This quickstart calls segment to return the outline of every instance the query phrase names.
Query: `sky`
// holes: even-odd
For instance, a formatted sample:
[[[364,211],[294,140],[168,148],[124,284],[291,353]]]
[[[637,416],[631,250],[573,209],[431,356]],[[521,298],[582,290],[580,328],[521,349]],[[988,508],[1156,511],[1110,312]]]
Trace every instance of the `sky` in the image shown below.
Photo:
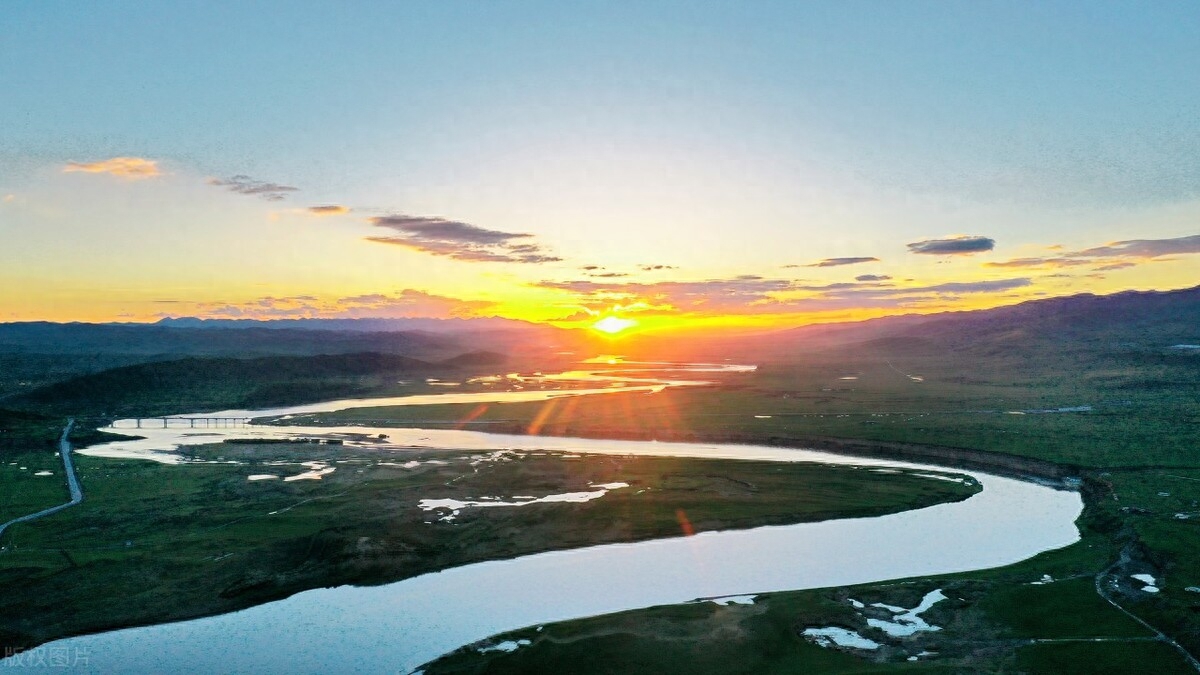
[[[1182,2],[985,2],[962,2],[31,2],[6,4],[0,30],[0,321],[153,321],[168,315],[226,318],[503,316],[571,327],[596,324],[641,330],[779,327],[893,314],[980,308],[1072,293],[1190,287],[1200,280],[1200,3]]]

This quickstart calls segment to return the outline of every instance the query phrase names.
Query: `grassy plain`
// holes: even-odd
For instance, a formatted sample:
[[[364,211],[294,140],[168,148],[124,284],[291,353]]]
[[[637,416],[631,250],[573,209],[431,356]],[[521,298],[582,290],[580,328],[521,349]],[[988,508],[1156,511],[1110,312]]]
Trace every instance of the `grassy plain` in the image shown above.
[[[745,440],[847,438],[983,450],[1089,468],[1200,466],[1200,407],[1200,358],[1184,355],[1162,357],[1171,368],[1128,368],[1120,373],[1081,374],[1080,381],[1055,375],[1059,369],[1042,370],[1039,364],[961,362],[941,357],[888,358],[813,355],[803,364],[766,364],[754,373],[710,377],[719,384],[706,388],[671,389],[655,394],[609,394],[543,403],[492,404],[483,409],[463,405],[363,408],[296,418],[291,424],[393,423],[413,426],[439,424],[479,430],[524,433],[534,428],[543,435],[656,437],[660,440],[710,438]]]
[[[1082,478],[1087,509],[1081,522],[1082,542],[993,574],[953,577],[941,584],[975,584],[957,634],[952,621],[942,633],[941,657],[929,663],[909,663],[896,651],[882,650],[872,659],[854,656],[856,664],[876,668],[1062,672],[1063,662],[1097,644],[1095,654],[1126,650],[1109,665],[1116,670],[1138,659],[1165,673],[1186,665],[1178,651],[1146,631],[1130,636],[1130,626],[1140,627],[1096,593],[1095,581],[1113,562],[1120,562],[1103,580],[1119,603],[1195,653],[1200,651],[1200,592],[1200,554],[1200,358],[1181,352],[1122,352],[1088,360],[1068,353],[1059,357],[966,359],[939,354],[882,355],[831,353],[806,355],[804,362],[765,363],[756,373],[720,376],[711,387],[583,397],[555,402],[349,410],[295,420],[299,424],[380,424],[441,425],[506,433],[802,444],[842,439],[935,446],[939,450],[968,450],[1054,462]],[[514,653],[458,654],[450,664],[464,672],[506,672],[506,668],[540,669],[543,656],[560,665],[601,648],[602,641],[542,639]],[[724,663],[728,642],[711,639],[709,623],[691,631],[658,620],[631,654],[660,654],[665,648],[655,631],[670,635],[676,648],[694,653],[697,672],[769,672],[773,665],[761,663],[762,670],[704,670],[702,662]],[[796,634],[819,615],[793,613],[789,633],[757,624],[739,625],[756,653],[798,648],[800,654],[818,654]],[[640,614],[628,620],[589,619],[588,627],[604,635],[653,617]],[[1160,593],[1145,593],[1128,575],[1150,573],[1160,581]],[[1071,581],[1042,586],[1026,586],[1044,574]],[[806,656],[779,668],[810,668]],[[1075,673],[1098,667],[1090,659],[1080,662]],[[1100,640],[1086,643],[1036,642],[1037,640]]]
[[[1000,570],[763,596],[754,605],[721,607],[707,603],[655,608],[514,632],[533,643],[510,654],[465,649],[432,666],[450,672],[623,672],[653,668],[667,672],[1178,672],[1187,663],[1155,629],[1200,654],[1200,592],[1200,514],[1200,355],[1169,345],[1196,342],[1197,302],[1152,296],[1058,301],[955,317],[901,336],[867,326],[846,329],[882,338],[838,347],[833,337],[815,346],[783,338],[740,352],[693,353],[687,358],[716,361],[727,357],[761,365],[753,374],[712,375],[710,387],[572,398],[542,403],[366,409],[295,419],[295,423],[451,427],[511,433],[805,445],[855,438],[866,451],[892,452],[891,443],[924,446],[953,466],[958,450],[998,462],[1016,457],[1056,463],[1063,473],[1081,477],[1085,506],[1079,543]],[[467,529],[467,515],[443,530],[472,534],[460,540],[417,518],[416,497],[476,495],[429,490],[474,485],[482,495],[489,484],[466,465],[422,465],[420,477],[394,467],[342,465],[322,483],[248,483],[244,474],[268,472],[266,461],[356,457],[326,446],[203,449],[213,457],[248,451],[247,465],[192,465],[181,468],[83,458],[84,484],[106,481],[80,510],[14,529],[0,562],[0,585],[21,592],[0,609],[4,642],[27,643],[77,631],[225,611],[327,583],[369,583],[460,562],[542,549],[565,532],[597,536],[658,536],[679,532],[672,502],[652,516],[621,489],[569,512],[493,509]],[[151,376],[163,368],[103,374],[83,393],[73,386],[18,400],[34,410],[110,412],[113,392],[122,410],[146,414],[344,395],[408,393],[364,366],[360,375],[332,372],[316,378],[297,361],[296,368],[240,380],[238,367],[180,395],[175,389],[203,372],[205,363],[182,369],[171,383]],[[950,595],[925,616],[942,630],[894,640],[872,631],[848,599],[911,606],[933,587]],[[611,460],[555,460],[572,471],[564,474],[547,458],[535,457],[501,464],[534,472],[503,480],[556,490],[615,473],[573,473]],[[709,473],[658,488],[695,516],[720,503],[752,507]],[[854,628],[886,644],[872,653],[821,648],[799,637],[805,626]],[[24,591],[26,585],[51,600],[81,601],[63,588],[79,587],[92,595],[69,617]],[[99,599],[116,593],[154,610],[122,614]],[[1130,574],[1152,574],[1161,592],[1146,593]],[[750,509],[756,519],[781,517],[782,511]],[[1149,629],[1108,602],[1109,597],[1153,627]],[[130,570],[154,583],[134,583],[123,577]],[[710,511],[710,524],[736,515]],[[611,527],[632,512],[643,519]],[[770,486],[787,495],[791,479]],[[765,505],[765,489],[750,502]],[[1054,583],[1030,585],[1048,574]]]
[[[818,465],[687,459],[408,451],[301,443],[227,444],[192,447],[194,462],[178,466],[77,456],[85,502],[51,517],[11,527],[0,543],[0,646],[28,646],[67,635],[223,613],[325,585],[384,583],[448,567],[553,549],[681,535],[681,516],[697,531],[875,515],[969,497],[978,487],[916,477]],[[542,495],[588,490],[591,483],[629,482],[594,501],[464,510],[452,521],[441,520],[448,512],[421,510],[417,503],[424,498],[478,499],[487,496]],[[320,480],[247,480],[253,474],[295,475],[305,471],[304,461],[322,461],[337,469]]]

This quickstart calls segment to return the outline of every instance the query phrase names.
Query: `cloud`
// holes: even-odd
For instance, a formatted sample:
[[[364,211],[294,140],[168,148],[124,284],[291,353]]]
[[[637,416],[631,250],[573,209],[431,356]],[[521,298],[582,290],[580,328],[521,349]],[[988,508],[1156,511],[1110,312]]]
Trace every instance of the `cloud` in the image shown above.
[[[1011,279],[969,282],[954,282],[910,289],[903,289],[911,292],[923,292],[961,294],[998,292],[1030,286],[1033,281],[1029,278],[1015,278]]]
[[[653,265],[640,265],[639,269],[643,271],[650,271],[673,270],[678,269],[677,267],[672,265],[655,264]]]
[[[116,157],[91,163],[69,162],[61,171],[65,172],[103,173],[134,180],[150,178],[161,175],[157,165],[157,161],[134,157]]]
[[[848,283],[833,284],[823,287],[805,287],[818,292],[813,296],[780,298],[775,303],[759,305],[756,310],[776,313],[788,311],[822,311],[856,309],[876,309],[885,308],[916,309],[943,306],[956,300],[962,295],[977,294],[993,294],[1030,286],[1033,281],[1028,278],[1009,279],[968,282],[951,282],[933,285],[910,287],[897,287],[883,283],[852,284]]]
[[[307,207],[306,211],[310,214],[318,216],[330,216],[343,215],[348,213],[352,210],[348,207],[343,205],[319,205]]]
[[[626,277],[630,275],[628,273],[614,272],[603,272],[601,273],[589,273],[588,276],[598,278],[615,278]]]
[[[406,289],[393,294],[369,294],[324,300],[308,295],[278,297],[268,296],[241,303],[201,303],[196,306],[197,313],[206,318],[239,318],[262,319],[297,318],[462,318],[479,316],[495,307],[495,302],[478,300],[464,300],[413,289]],[[159,300],[164,303],[179,301]]]
[[[1093,268],[1093,272],[1112,271],[1136,267],[1138,263],[1131,261],[1120,261],[1118,262],[1110,263]]]
[[[208,184],[226,188],[230,191],[240,194],[259,197],[269,201],[282,201],[288,193],[298,191],[298,188],[290,186],[254,179],[246,175],[239,174],[225,179],[212,178],[208,180]]]
[[[840,257],[838,258],[827,258],[815,263],[804,265],[806,267],[830,267],[852,265],[879,261],[878,257]]]
[[[1070,257],[1127,257],[1148,259],[1171,255],[1200,253],[1200,234],[1169,239],[1145,239],[1120,241],[1066,255]]]
[[[898,287],[888,282],[889,277],[871,278],[861,283],[845,282],[823,285],[804,285],[792,280],[763,278],[752,274],[738,277],[685,282],[670,281],[657,283],[576,281],[542,281],[535,286],[567,291],[576,295],[580,305],[591,311],[602,311],[620,303],[624,312],[686,313],[690,312],[752,314],[875,308],[917,308],[951,302],[963,295],[997,293],[1030,286],[1033,282],[1027,277],[965,282],[949,282],[924,286]]]
[[[930,239],[907,244],[909,251],[916,254],[933,255],[966,255],[994,250],[995,241],[989,237],[960,235],[941,239]]]
[[[578,322],[593,319],[597,316],[596,312],[583,309],[567,315],[551,319],[551,321],[562,322]]]
[[[1094,264],[1094,261],[1086,260],[1076,260],[1067,258],[1045,257],[1037,257],[1033,258],[1018,258],[1005,261],[1000,261],[984,263],[985,267],[1002,268],[1012,268],[1043,267],[1047,266],[1056,267],[1065,267]]]
[[[868,282],[887,281],[892,279],[892,277],[887,275],[874,275],[868,274],[866,275],[860,275],[855,277],[855,280],[859,282]]]
[[[487,229],[461,222],[435,217],[422,217],[402,215],[373,217],[369,221],[375,226],[394,230],[399,236],[367,237],[369,241],[400,246],[418,251],[465,261],[482,262],[537,263],[556,262],[562,259],[545,253],[538,244],[523,243],[534,235],[526,233],[512,233]]]
[[[1200,253],[1200,234],[1175,238],[1163,239],[1143,239],[1112,242],[1105,245],[1048,257],[1021,258],[985,263],[985,266],[1003,268],[1022,267],[1061,268],[1090,265],[1103,265],[1095,271],[1124,269],[1142,263],[1170,256]]]
[[[770,293],[790,290],[794,284],[790,280],[768,279],[753,275],[745,275],[728,279],[715,279],[689,282],[671,281],[652,283],[628,282],[597,282],[584,280],[572,281],[542,281],[535,286],[570,291],[593,303],[631,300],[640,301],[648,307],[658,307],[668,305],[676,309],[689,311],[740,308],[752,303],[768,300]]]

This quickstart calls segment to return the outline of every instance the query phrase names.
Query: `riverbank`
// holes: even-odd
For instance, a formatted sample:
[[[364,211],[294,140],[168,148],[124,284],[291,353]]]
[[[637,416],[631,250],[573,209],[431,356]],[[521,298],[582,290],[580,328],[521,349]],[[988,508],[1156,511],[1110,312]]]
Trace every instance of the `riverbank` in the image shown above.
[[[531,424],[536,413],[529,419],[489,421],[478,425],[465,424],[461,421],[437,420],[435,415],[446,414],[452,418],[461,418],[470,412],[465,406],[449,404],[450,410],[422,410],[423,419],[419,422],[388,418],[399,410],[408,413],[408,409],[395,407],[373,408],[293,416],[287,419],[276,417],[256,418],[254,423],[276,426],[338,426],[353,425],[368,414],[372,423],[386,423],[397,428],[420,428],[443,424],[447,426],[494,434],[524,435],[614,440],[761,445],[788,448],[823,450],[839,454],[922,463],[931,463],[967,470],[974,470],[1026,480],[1034,480],[1066,489],[1077,489],[1082,467],[985,450],[891,441],[800,435],[758,434],[750,432],[694,431],[665,428],[653,429],[618,427],[565,428],[548,423],[531,434]],[[505,414],[529,415],[531,411],[526,409]],[[511,408],[521,404],[505,404]]]

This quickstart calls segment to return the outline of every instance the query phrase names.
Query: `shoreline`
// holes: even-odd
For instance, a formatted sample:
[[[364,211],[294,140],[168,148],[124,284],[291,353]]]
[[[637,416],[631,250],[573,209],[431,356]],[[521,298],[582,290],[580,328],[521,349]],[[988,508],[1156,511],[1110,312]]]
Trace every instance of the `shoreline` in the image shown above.
[[[496,422],[481,428],[461,429],[488,434],[590,439],[596,440],[734,444],[828,451],[845,455],[921,463],[942,464],[945,468],[982,471],[1006,477],[1037,482],[1058,489],[1078,490],[1084,471],[1083,467],[992,451],[891,441],[815,436],[761,436],[740,433],[648,432],[608,429],[587,433],[557,433],[552,429],[543,429],[541,434],[528,434],[526,425],[518,423]],[[392,428],[438,430],[453,427],[456,423],[441,424],[426,421],[416,425],[397,425]],[[351,423],[326,424],[309,420],[303,426],[357,426]],[[252,422],[261,426],[288,428],[288,424]]]

